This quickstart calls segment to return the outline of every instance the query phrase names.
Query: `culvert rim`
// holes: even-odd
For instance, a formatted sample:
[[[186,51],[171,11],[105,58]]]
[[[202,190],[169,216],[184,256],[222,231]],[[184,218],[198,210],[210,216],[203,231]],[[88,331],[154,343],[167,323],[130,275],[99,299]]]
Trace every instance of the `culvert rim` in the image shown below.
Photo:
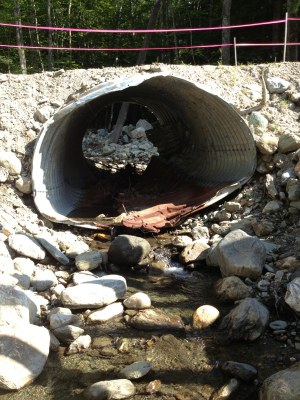
[[[184,183],[191,183],[199,187],[199,192],[208,187],[207,194],[199,197],[197,205],[187,199],[186,208],[181,209],[175,219],[167,217],[164,225],[156,227],[173,226],[188,215],[209,206],[225,197],[245,184],[253,175],[256,165],[256,152],[254,139],[246,123],[233,107],[217,96],[202,89],[199,85],[177,76],[162,72],[151,74],[140,74],[109,81],[99,85],[57,111],[44,125],[37,139],[32,162],[32,176],[35,205],[41,214],[51,221],[95,229],[119,225],[147,228],[147,223],[140,227],[135,222],[136,216],[131,214],[133,223],[124,223],[124,214],[119,214],[99,219],[91,217],[68,217],[86,201],[92,208],[97,202],[100,195],[94,176],[89,169],[82,153],[82,139],[94,112],[112,103],[126,101],[136,102],[152,111],[161,125],[172,120],[182,121],[189,136],[183,139],[175,132],[174,137],[180,144],[180,150],[164,161],[169,169],[175,171]],[[177,206],[175,197],[171,203]]]

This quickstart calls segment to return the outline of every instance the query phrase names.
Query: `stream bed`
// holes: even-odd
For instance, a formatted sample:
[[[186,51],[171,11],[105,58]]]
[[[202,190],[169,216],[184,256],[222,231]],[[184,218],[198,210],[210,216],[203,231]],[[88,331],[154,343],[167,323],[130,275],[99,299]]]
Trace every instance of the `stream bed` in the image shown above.
[[[86,352],[65,356],[65,347],[60,347],[58,352],[51,352],[43,372],[32,384],[17,392],[0,391],[1,400],[68,400],[83,399],[85,388],[98,381],[120,378],[119,371],[124,367],[136,361],[151,361],[152,369],[146,376],[133,382],[136,388],[135,400],[163,399],[170,400],[210,400],[213,393],[233,377],[223,372],[220,366],[228,360],[252,364],[258,371],[257,379],[250,383],[241,382],[238,391],[229,398],[239,400],[257,400],[260,385],[265,378],[289,365],[293,350],[285,345],[281,346],[268,331],[254,342],[235,342],[228,344],[222,343],[222,336],[218,330],[219,321],[210,327],[202,330],[192,330],[191,325],[193,312],[201,305],[208,304],[218,308],[222,318],[233,308],[232,304],[225,305],[219,303],[214,294],[213,285],[221,276],[218,269],[210,268],[204,266],[193,271],[186,271],[178,264],[171,263],[165,274],[159,275],[131,270],[122,272],[127,281],[128,289],[126,297],[138,291],[146,292],[151,299],[152,307],[182,317],[186,329],[179,331],[143,331],[132,328],[126,324],[122,316],[101,325],[86,325],[84,329],[92,338],[92,345]],[[155,393],[149,393],[147,386],[151,381],[155,381],[159,387]]]

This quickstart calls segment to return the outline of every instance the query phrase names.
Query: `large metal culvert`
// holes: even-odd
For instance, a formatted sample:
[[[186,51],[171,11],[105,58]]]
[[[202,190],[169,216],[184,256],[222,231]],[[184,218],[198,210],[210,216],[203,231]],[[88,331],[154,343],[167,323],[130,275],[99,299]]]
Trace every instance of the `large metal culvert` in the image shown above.
[[[37,140],[33,157],[32,172],[35,204],[42,215],[52,221],[93,228],[102,228],[120,224],[129,227],[155,231],[164,226],[173,226],[186,216],[210,205],[238,189],[250,179],[255,169],[256,163],[255,143],[247,125],[235,109],[220,98],[203,90],[189,81],[162,73],[156,74],[142,74],[102,84],[62,108],[46,122]],[[82,149],[82,140],[93,119],[108,105],[124,101],[141,105],[148,109],[156,118],[161,129],[158,137],[153,138],[161,155],[151,162],[142,177],[130,178],[130,186],[124,171],[119,174],[99,173],[92,168],[85,158]],[[121,213],[113,204],[121,190],[126,204],[125,212]],[[164,126],[168,126],[168,135],[164,135]]]

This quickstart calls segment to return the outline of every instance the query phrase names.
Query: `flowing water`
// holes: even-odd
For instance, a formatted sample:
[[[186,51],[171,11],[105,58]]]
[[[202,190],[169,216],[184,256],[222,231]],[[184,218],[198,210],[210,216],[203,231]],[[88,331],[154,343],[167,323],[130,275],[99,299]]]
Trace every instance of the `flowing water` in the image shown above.
[[[187,272],[178,264],[165,259],[163,252],[157,252],[157,258],[165,262],[167,268],[164,275],[155,275],[134,271],[128,271],[123,275],[127,278],[128,290],[127,296],[141,290],[151,297],[153,307],[181,317],[186,325],[185,331],[140,331],[126,325],[121,317],[103,325],[85,326],[85,333],[93,336],[93,345],[87,352],[66,356],[63,347],[56,353],[52,352],[41,375],[30,385],[17,392],[0,391],[1,399],[6,400],[51,400],[72,400],[84,398],[83,392],[87,386],[100,380],[117,379],[120,369],[136,361],[147,360],[152,363],[152,371],[141,379],[134,381],[137,391],[133,399],[140,400],[160,399],[173,400],[193,400],[210,399],[211,392],[229,381],[230,377],[221,371],[220,364],[228,360],[250,363],[259,370],[258,378],[260,382],[266,377],[274,373],[274,344],[271,338],[265,337],[253,343],[240,342],[228,345],[222,344],[216,325],[201,331],[195,331],[190,328],[193,312],[201,305],[208,304],[216,306],[223,316],[233,307],[217,304],[212,287],[214,282],[220,278],[218,270],[205,267],[192,272]],[[258,400],[258,386],[253,383],[241,383],[238,393],[231,398],[239,400]],[[161,386],[157,394],[146,393],[146,385],[153,380],[161,380]],[[281,369],[279,364],[277,370]]]

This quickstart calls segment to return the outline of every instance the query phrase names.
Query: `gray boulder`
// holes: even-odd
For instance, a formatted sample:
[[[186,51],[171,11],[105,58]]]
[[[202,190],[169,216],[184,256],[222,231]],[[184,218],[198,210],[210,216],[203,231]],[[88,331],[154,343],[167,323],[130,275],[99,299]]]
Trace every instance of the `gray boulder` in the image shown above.
[[[229,276],[234,275],[243,277],[256,278],[260,277],[266,258],[266,251],[264,246],[257,237],[250,236],[242,230],[238,229],[227,234],[226,237],[221,240],[217,248],[218,264],[223,276]]]
[[[300,363],[298,362],[293,365],[289,368],[280,371],[272,375],[268,378],[264,380],[259,396],[259,400],[296,400],[300,398]]]
[[[229,341],[242,339],[248,341],[253,341],[259,337],[264,332],[269,320],[269,312],[267,308],[257,300],[253,298],[247,298],[243,300],[232,310],[224,317],[220,325],[220,329],[224,331],[224,339]]]
[[[145,239],[138,237],[130,235],[118,235],[111,244],[108,251],[108,256],[109,262],[119,265],[123,265],[130,266],[138,264],[142,260],[150,253],[151,249],[149,242]]]

